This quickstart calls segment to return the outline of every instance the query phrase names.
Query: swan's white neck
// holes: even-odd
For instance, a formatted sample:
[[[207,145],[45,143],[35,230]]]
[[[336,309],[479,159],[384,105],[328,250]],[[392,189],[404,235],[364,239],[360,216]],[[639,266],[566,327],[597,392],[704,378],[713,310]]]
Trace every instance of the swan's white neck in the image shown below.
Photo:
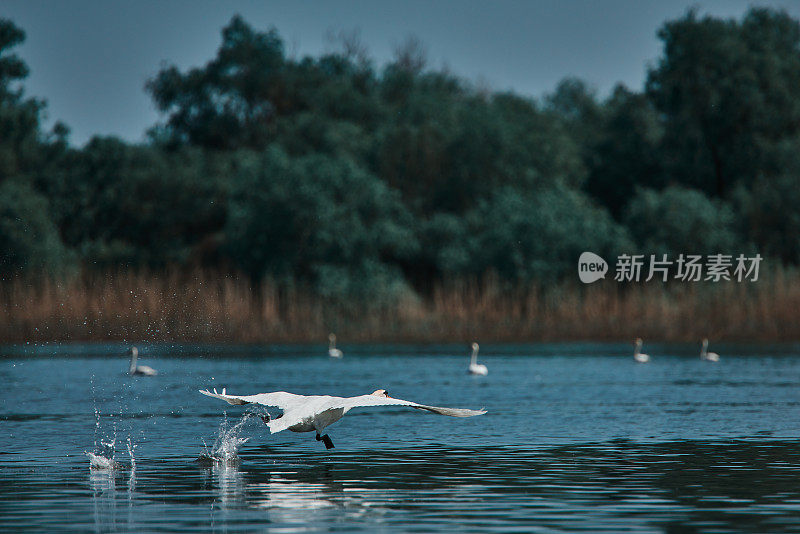
[[[635,345],[635,350],[634,355],[639,355],[641,349],[642,343],[637,341]]]
[[[335,338],[330,338],[329,341],[329,350],[331,350],[335,349]]]
[[[708,343],[707,341],[703,341],[701,351],[701,357],[705,357],[707,354],[707,349]]]
[[[131,358],[129,372],[131,373],[135,372],[136,368],[138,354],[137,353],[135,350],[131,352]]]
[[[474,365],[477,363],[478,348],[473,348],[471,356],[471,364]]]

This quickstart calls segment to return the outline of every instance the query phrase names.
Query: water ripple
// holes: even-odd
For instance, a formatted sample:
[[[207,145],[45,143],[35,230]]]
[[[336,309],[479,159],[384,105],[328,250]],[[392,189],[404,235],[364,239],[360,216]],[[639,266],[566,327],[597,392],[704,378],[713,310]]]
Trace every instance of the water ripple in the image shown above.
[[[548,532],[578,530],[595,532],[716,531],[788,532],[800,530],[800,419],[796,416],[800,400],[800,358],[730,358],[716,366],[699,366],[694,359],[661,357],[650,366],[635,367],[626,359],[560,354],[551,346],[543,356],[486,355],[492,373],[480,381],[464,375],[464,358],[443,354],[414,354],[414,365],[385,352],[348,359],[333,366],[326,356],[260,355],[252,348],[244,359],[169,358],[159,361],[160,375],[150,380],[131,380],[115,361],[91,357],[74,366],[59,365],[59,357],[17,361],[0,359],[0,375],[6,379],[0,405],[0,531],[155,531],[454,532]],[[228,406],[195,393],[209,384],[247,393],[281,388],[299,393],[334,392],[348,396],[383,386],[404,398],[451,406],[487,407],[489,414],[463,421],[400,409],[354,410],[329,430],[337,448],[327,452],[310,434],[270,433],[259,418],[246,416],[248,407]],[[135,463],[121,449],[116,451],[125,469],[91,471],[85,452],[104,441],[136,447]],[[195,462],[206,442],[210,457],[236,457],[236,461]],[[227,416],[235,432],[218,431]]]

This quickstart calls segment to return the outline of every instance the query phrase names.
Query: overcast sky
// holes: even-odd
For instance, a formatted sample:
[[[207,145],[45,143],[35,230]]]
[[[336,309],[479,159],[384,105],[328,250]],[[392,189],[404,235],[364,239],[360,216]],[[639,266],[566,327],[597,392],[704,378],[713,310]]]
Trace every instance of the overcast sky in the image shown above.
[[[164,62],[185,68],[202,65],[213,57],[220,43],[220,30],[237,12],[256,29],[277,28],[289,50],[299,55],[316,55],[331,48],[326,36],[332,31],[357,29],[378,66],[390,59],[395,46],[412,34],[426,45],[432,66],[446,65],[456,74],[492,87],[537,97],[552,90],[564,76],[581,76],[605,95],[618,82],[640,90],[648,68],[661,53],[656,33],[664,21],[682,16],[690,6],[697,6],[701,13],[724,17],[740,17],[750,5],[766,5],[783,9],[800,19],[800,1],[776,1],[702,0],[694,2],[665,0],[487,1],[278,1],[147,0],[125,1],[89,0],[0,0],[0,17],[9,18],[26,31],[27,41],[17,49],[32,71],[25,84],[27,94],[47,100],[47,125],[59,119],[70,127],[72,144],[83,145],[93,134],[116,135],[130,141],[143,141],[145,130],[160,119],[143,87]]]

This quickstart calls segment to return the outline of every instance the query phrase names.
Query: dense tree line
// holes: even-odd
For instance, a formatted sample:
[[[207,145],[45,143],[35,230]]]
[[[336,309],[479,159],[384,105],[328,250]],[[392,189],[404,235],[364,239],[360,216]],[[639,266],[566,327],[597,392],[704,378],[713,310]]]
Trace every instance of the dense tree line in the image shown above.
[[[3,277],[47,273],[54,276],[119,266],[156,269],[169,266],[206,267],[245,273],[256,283],[268,279],[287,285],[303,284],[328,297],[390,298],[404,291],[428,292],[435,283],[455,278],[478,279],[490,273],[508,284],[547,283],[574,274],[576,258],[585,249],[613,258],[620,253],[740,253],[754,250],[788,264],[800,264],[800,24],[783,12],[754,8],[740,20],[723,20],[690,12],[659,29],[664,53],[650,70],[642,93],[620,86],[604,99],[579,79],[566,79],[540,100],[484,90],[448,72],[426,68],[424,50],[413,40],[398,49],[394,62],[376,68],[353,35],[343,39],[341,50],[317,57],[291,58],[277,30],[257,31],[237,16],[224,28],[218,54],[205,65],[184,72],[172,66],[161,69],[145,86],[163,116],[144,144],[130,144],[114,138],[96,137],[80,149],[69,146],[67,126],[42,131],[43,101],[25,96],[22,84],[28,68],[13,51],[25,34],[10,21],[0,19],[0,269]]]

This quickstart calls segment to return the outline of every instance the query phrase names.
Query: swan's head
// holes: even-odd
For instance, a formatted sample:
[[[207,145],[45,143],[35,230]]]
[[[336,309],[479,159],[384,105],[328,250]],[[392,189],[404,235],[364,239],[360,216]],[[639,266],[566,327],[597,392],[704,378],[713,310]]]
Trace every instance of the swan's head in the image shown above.
[[[138,355],[138,351],[137,347],[133,346],[129,348],[127,352],[127,355],[133,357],[137,357]]]
[[[328,337],[331,342],[335,341],[336,339],[336,335],[332,333],[330,333]]]
[[[473,342],[471,346],[473,351],[476,351],[480,348],[479,347],[478,343],[474,342]]]
[[[635,343],[637,346],[641,346],[643,342],[642,339],[643,338],[637,338],[635,339]]]
[[[706,338],[705,337],[702,341],[703,346],[707,346],[708,344],[708,339]]]
[[[384,397],[389,397],[388,392],[384,389],[379,389],[370,394],[373,396]]]

